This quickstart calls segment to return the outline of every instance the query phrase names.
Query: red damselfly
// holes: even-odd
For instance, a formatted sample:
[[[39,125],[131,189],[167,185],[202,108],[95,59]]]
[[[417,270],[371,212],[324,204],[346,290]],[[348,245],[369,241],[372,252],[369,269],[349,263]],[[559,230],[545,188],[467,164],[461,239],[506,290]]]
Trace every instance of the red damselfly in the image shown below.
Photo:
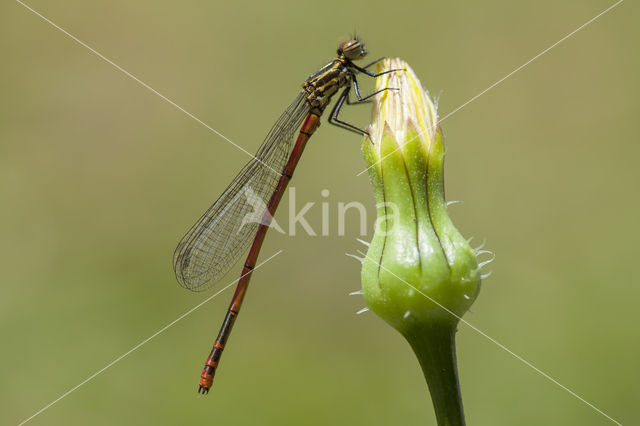
[[[345,102],[350,103],[349,95],[352,88],[359,103],[387,89],[379,90],[367,96],[360,95],[356,74],[361,73],[374,77],[398,70],[390,70],[377,74],[367,69],[384,58],[375,61],[363,67],[358,66],[353,62],[364,58],[367,53],[363,42],[355,38],[338,45],[337,57],[307,79],[303,85],[303,89],[272,127],[255,156],[240,172],[217,200],[204,214],[181,240],[176,249],[173,260],[175,273],[178,281],[182,286],[194,291],[204,290],[224,275],[252,243],[227,313],[201,375],[198,392],[205,394],[209,392],[222,353],[240,309],[263,241],[272,217],[300,158],[307,142],[319,125],[321,116],[335,94],[342,89],[338,99],[330,114],[329,123],[358,134],[367,135],[366,131],[340,120],[338,116]],[[259,220],[246,220],[253,217]]]

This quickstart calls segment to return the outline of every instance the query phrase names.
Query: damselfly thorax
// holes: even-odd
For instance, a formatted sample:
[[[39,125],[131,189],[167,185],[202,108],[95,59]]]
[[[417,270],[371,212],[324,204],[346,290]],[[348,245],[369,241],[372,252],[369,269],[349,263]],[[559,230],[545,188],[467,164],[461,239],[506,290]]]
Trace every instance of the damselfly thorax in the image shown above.
[[[312,108],[317,108],[322,112],[330,102],[333,95],[337,93],[343,87],[348,86],[351,82],[351,76],[347,65],[348,61],[344,58],[338,57],[320,70],[309,77],[302,87],[307,94],[306,101]]]

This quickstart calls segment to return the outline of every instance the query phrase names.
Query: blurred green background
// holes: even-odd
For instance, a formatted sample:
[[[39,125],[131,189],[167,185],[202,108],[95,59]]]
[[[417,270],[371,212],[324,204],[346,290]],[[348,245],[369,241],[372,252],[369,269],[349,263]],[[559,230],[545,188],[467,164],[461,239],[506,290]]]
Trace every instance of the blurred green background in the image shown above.
[[[0,335],[0,424],[18,424],[213,293],[194,294],[177,286],[170,258],[177,242],[247,160],[242,152],[114,68],[16,2],[0,5],[0,95]],[[479,300],[464,318],[623,424],[638,424],[640,333],[636,311],[640,298],[638,271],[640,148],[637,135],[639,107],[638,5],[628,0],[445,121],[447,199],[465,201],[449,210],[460,231],[496,252],[492,276],[484,282]],[[310,237],[300,227],[295,238],[271,232],[263,249],[262,261],[281,249],[285,251],[256,274],[211,394],[203,399],[196,394],[199,373],[232,294],[231,288],[32,420],[33,425],[235,424],[240,425],[433,425],[436,421],[419,367],[403,338],[372,314],[354,315],[365,304],[360,296],[346,296],[359,287],[359,264],[344,255],[360,249],[357,214],[350,214],[346,236],[337,236],[337,202],[359,201],[369,207],[368,230],[373,230],[373,194],[366,175],[355,177],[364,167],[358,137],[325,124],[310,143],[294,179],[298,205],[316,201],[307,218],[319,230],[322,200],[330,204],[331,235]],[[349,2],[67,1],[31,0],[29,5],[252,153],[296,92],[304,79],[333,56],[336,44],[355,29],[367,42],[372,57],[399,56],[409,62],[431,93],[439,97],[440,116],[447,114],[609,6],[611,1]],[[608,420],[463,324],[457,338],[463,396],[469,425],[607,425]],[[344,118],[365,126],[371,109],[362,107],[348,109]],[[288,222],[288,195],[276,217],[282,225]],[[216,288],[236,279],[237,267]]]

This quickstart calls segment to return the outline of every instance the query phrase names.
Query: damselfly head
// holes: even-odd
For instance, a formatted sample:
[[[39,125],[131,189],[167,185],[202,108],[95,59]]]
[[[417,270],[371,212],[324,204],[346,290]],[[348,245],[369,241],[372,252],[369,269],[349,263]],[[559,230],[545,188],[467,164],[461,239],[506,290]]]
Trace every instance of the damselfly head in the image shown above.
[[[338,47],[337,51],[338,55],[343,55],[351,61],[358,60],[362,58],[368,54],[367,50],[366,50],[364,42],[356,38],[355,38],[348,41],[341,43]]]

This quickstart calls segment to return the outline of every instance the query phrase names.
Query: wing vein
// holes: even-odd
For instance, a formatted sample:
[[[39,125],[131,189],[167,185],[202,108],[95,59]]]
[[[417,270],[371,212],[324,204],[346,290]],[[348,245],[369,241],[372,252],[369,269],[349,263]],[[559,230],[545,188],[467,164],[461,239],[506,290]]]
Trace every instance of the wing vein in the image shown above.
[[[228,271],[248,248],[257,230],[268,203],[282,174],[275,174],[273,170],[283,171],[293,148],[294,138],[309,110],[304,93],[302,91],[277,120],[258,149],[256,157],[246,164],[221,195],[182,238],[174,253],[173,261],[175,274],[180,285],[194,291],[201,291],[208,288]]]

